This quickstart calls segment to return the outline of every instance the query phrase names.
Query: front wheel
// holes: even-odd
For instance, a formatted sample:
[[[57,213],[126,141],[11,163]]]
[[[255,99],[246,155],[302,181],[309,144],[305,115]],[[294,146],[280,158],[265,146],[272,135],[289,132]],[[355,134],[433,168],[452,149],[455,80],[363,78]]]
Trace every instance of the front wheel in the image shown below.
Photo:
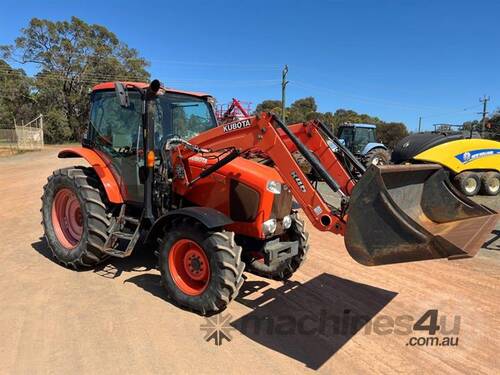
[[[388,151],[382,148],[375,148],[368,152],[364,158],[365,164],[367,168],[371,166],[372,165],[377,165],[377,166],[390,164],[390,155]]]
[[[234,233],[226,231],[211,231],[198,222],[188,218],[174,219],[168,228],[161,245],[159,257],[162,284],[169,297],[179,305],[204,315],[212,314],[224,310],[231,300],[236,297],[243,283],[244,264],[241,260],[241,247],[234,242]]]

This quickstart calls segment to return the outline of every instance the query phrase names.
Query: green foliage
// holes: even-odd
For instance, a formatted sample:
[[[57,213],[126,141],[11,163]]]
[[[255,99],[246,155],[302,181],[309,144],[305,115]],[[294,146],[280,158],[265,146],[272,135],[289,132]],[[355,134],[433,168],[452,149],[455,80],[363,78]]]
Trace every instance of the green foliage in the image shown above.
[[[255,111],[256,113],[267,112],[280,113],[281,115],[281,105],[282,105],[280,100],[264,100],[262,103],[258,104]]]
[[[307,97],[294,101],[286,111],[286,123],[291,124],[316,119],[321,121],[330,126],[335,135],[339,126],[347,122],[354,123],[365,123],[377,125],[377,139],[384,144],[391,149],[399,140],[408,135],[408,131],[406,127],[403,123],[395,123],[393,122],[387,123],[376,117],[365,114],[360,114],[352,110],[340,109],[336,110],[335,113],[329,112],[322,113],[317,111],[317,106],[314,97]],[[281,101],[277,100],[266,100],[256,106],[256,113],[265,112],[273,112],[280,115],[281,109]]]
[[[21,30],[21,34],[12,45],[1,47],[4,57],[23,63],[34,63],[39,69],[32,83],[32,91],[36,92],[37,107],[38,111],[47,115],[51,121],[61,121],[59,130],[55,123],[48,125],[46,131],[47,139],[53,142],[60,142],[68,140],[79,140],[85,130],[88,117],[88,99],[87,94],[92,86],[99,82],[119,80],[146,81],[150,78],[146,68],[148,64],[137,52],[119,40],[116,35],[102,26],[88,24],[73,16],[70,21],[52,21],[33,18],[27,27]]]
[[[4,61],[0,60],[0,127],[12,128],[14,124],[14,118],[18,123],[27,122],[35,117],[35,109],[36,100],[35,96],[31,91],[31,81],[22,69],[14,69]]]
[[[65,115],[62,110],[55,108],[48,110],[44,117],[44,141],[47,143],[61,143],[72,140],[73,133],[68,121],[68,119]]]
[[[487,134],[486,134],[488,138],[498,141],[500,141],[500,109],[497,109],[496,111],[488,122],[488,127],[486,128]]]
[[[393,149],[397,142],[409,134],[406,126],[402,123],[389,122],[389,123],[382,122],[377,125],[377,135],[378,141],[386,145],[389,149]]]
[[[500,141],[500,109],[497,109],[493,114],[486,122],[485,132],[483,135],[484,138],[489,139]],[[463,123],[463,127],[466,132],[470,131],[471,127],[474,132],[481,134],[482,128],[482,122],[477,120],[472,121],[468,121]]]

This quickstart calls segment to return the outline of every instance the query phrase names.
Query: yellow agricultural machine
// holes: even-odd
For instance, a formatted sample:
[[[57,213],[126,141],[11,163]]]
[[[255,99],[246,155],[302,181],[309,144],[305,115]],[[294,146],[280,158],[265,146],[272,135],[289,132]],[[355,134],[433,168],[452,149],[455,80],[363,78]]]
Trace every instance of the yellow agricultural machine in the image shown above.
[[[446,168],[455,186],[464,194],[468,196],[473,196],[479,193],[496,197],[500,191],[500,142],[496,141],[477,138],[465,138],[460,134],[449,135],[442,133],[422,133],[420,134],[413,134],[401,140],[396,146],[392,154],[392,162],[397,164],[408,163],[431,163],[438,164]]]

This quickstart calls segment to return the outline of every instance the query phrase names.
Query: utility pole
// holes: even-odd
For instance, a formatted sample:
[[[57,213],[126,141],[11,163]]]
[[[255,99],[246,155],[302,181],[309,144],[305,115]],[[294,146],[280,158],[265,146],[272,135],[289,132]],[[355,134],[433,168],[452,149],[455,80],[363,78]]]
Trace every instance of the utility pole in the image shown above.
[[[420,134],[421,130],[421,126],[422,118],[420,115],[419,120],[418,127],[418,131]]]
[[[481,137],[484,137],[486,121],[486,117],[488,113],[487,110],[487,103],[490,99],[490,97],[485,95],[481,98],[479,100],[482,104],[483,102],[483,111],[479,113],[482,114],[481,134]]]
[[[286,80],[288,71],[288,67],[286,64],[282,72],[282,95],[281,99],[282,103],[282,121],[285,125],[286,123],[286,109],[285,96],[286,86],[289,82]]]

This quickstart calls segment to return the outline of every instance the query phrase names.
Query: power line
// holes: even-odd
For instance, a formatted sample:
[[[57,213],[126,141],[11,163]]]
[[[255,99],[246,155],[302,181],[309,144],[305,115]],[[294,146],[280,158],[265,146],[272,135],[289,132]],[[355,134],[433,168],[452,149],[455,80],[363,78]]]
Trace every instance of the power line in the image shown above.
[[[44,71],[32,76],[25,76],[32,79],[34,78],[64,81],[72,81],[72,80],[83,83],[97,83],[105,81],[119,80],[124,81],[144,81],[144,77],[120,74],[86,73],[86,72],[76,75],[66,75],[62,72]],[[174,79],[167,82],[168,83],[204,83],[214,85],[230,87],[242,87],[265,86],[271,86],[279,84],[281,80],[273,79],[251,80],[230,80],[208,79]],[[8,69],[0,68],[0,74]]]
[[[478,107],[480,105],[475,105],[461,109],[443,113],[421,116],[422,119],[424,119],[432,117],[438,117],[445,116],[458,113],[469,111],[474,109]]]
[[[362,102],[371,103],[377,104],[382,106],[400,108],[405,109],[418,110],[426,107],[396,102],[392,101],[388,101],[381,99],[370,97],[356,95],[336,90],[306,83],[295,80],[291,82],[302,88],[318,90],[329,92],[337,96],[341,96],[351,98]],[[431,107],[427,107],[431,109],[435,109],[437,108]]]

